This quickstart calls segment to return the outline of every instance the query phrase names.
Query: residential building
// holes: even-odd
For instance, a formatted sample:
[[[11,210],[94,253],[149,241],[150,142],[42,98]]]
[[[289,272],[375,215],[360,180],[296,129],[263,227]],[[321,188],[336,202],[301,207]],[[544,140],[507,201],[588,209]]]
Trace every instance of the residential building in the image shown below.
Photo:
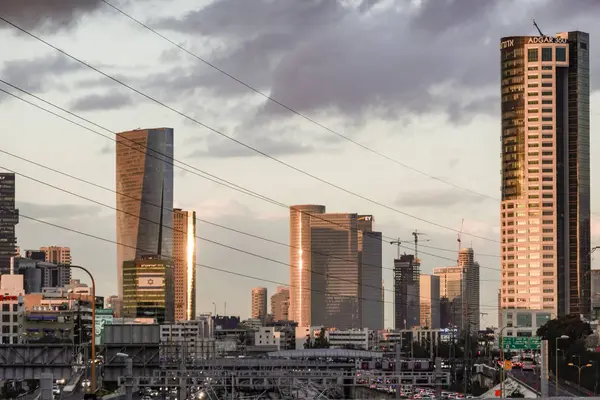
[[[420,326],[420,266],[413,255],[405,254],[394,260],[394,283],[395,289],[394,310],[395,314],[394,319],[395,329],[408,329]]]
[[[116,212],[117,240],[117,270],[119,298],[123,299],[123,273],[124,263],[139,259],[144,255],[155,255],[166,260],[172,260],[173,188],[173,157],[174,133],[172,128],[160,128],[156,129],[141,129],[117,134],[116,157],[116,208],[122,212]]]
[[[313,275],[309,266],[312,264],[313,251],[311,245],[311,214],[321,214],[325,213],[325,206],[319,205],[297,205],[290,208],[290,307],[289,311],[291,320],[295,321],[301,326],[311,326],[312,280]]]
[[[466,321],[471,333],[475,334],[479,331],[480,323],[480,268],[479,263],[474,260],[474,250],[471,248],[464,248],[459,251],[458,267],[463,268],[464,279],[463,283],[464,287],[465,299],[463,306],[463,312],[466,316]]]
[[[271,296],[270,300],[271,304],[271,313],[273,321],[289,321],[289,308],[290,292],[289,288],[280,286],[281,287],[277,287],[277,292]]]
[[[0,274],[6,274],[10,273],[11,259],[15,256],[17,239],[15,232],[15,227],[19,221],[19,212],[15,207],[15,173],[0,173]]]
[[[175,302],[175,321],[190,320],[194,320],[196,313],[196,215],[195,211],[185,211],[181,209],[173,209],[173,266],[174,280]]]
[[[5,274],[0,276],[0,289],[1,311],[0,322],[1,344],[15,344],[19,343],[19,324],[18,315],[23,312],[23,297],[24,293],[23,282],[23,276],[16,275]]]
[[[278,351],[281,350],[281,332],[277,331],[275,327],[260,327],[258,331],[254,332],[254,346],[274,346]]]
[[[162,325],[165,321],[174,322],[174,303],[173,270],[170,260],[165,260],[157,256],[145,255],[136,260],[125,261],[123,265],[123,317],[128,318],[155,318],[158,323]]]
[[[70,247],[52,246],[47,247],[41,247],[39,251],[44,253],[44,261],[55,264],[60,264],[71,265],[72,260],[71,255]]]
[[[260,320],[264,321],[267,315],[267,289],[263,287],[252,288],[251,303],[251,318]]]
[[[420,328],[439,329],[440,327],[440,280],[438,276],[433,275],[421,274],[419,279],[420,289]]]
[[[502,38],[500,43],[502,143],[501,196],[501,309],[523,310],[541,310],[559,315],[580,314],[590,318],[590,186],[590,75],[589,34],[582,32],[562,32],[554,36],[515,36]]]
[[[161,350],[163,355],[169,357],[176,357],[176,355],[185,353],[188,358],[195,359],[209,358],[212,355],[214,347],[214,330],[212,317],[208,315],[201,315],[198,319],[183,321],[160,325],[160,334],[162,347]]]

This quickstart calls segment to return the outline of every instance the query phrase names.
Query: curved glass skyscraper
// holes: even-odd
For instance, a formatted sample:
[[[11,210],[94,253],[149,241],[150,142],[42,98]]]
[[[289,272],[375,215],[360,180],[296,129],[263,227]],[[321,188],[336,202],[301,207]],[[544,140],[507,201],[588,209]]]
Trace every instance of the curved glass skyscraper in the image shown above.
[[[173,191],[173,154],[174,132],[172,128],[158,128],[122,132],[117,135],[116,158],[116,205],[118,210],[116,215],[118,248],[117,255],[117,271],[119,291],[119,298],[123,298],[122,268],[124,262],[138,259],[145,255],[157,255],[169,261],[172,257]]]

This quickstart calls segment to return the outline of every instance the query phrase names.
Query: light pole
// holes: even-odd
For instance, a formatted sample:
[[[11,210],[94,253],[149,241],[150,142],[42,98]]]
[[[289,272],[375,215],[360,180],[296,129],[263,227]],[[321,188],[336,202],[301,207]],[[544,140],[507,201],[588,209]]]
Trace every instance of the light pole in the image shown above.
[[[578,385],[581,386],[581,370],[587,367],[592,367],[593,365],[589,363],[581,366],[573,364],[574,363],[568,363],[568,366],[574,367],[578,369]]]
[[[132,400],[133,396],[133,361],[131,356],[125,353],[120,353],[120,352],[115,355],[118,357],[125,358],[126,368],[125,379],[126,377],[126,400]]]
[[[95,286],[95,281],[92,274],[89,271],[89,270],[83,267],[74,265],[68,266],[71,268],[79,269],[87,273],[91,280],[92,286],[91,288],[92,294],[91,293],[92,299],[91,303],[92,315],[91,344],[91,357],[92,361],[91,366],[92,373],[91,382],[91,391],[92,393],[96,391],[96,354],[95,350],[96,322],[96,309]]]
[[[507,325],[502,328],[501,329],[499,335],[500,335],[499,339],[500,343],[501,359],[502,363],[501,370],[501,391],[500,389],[501,394],[500,397],[504,399],[504,381],[505,373],[504,346],[503,333],[504,329],[510,327],[515,329],[519,327],[517,326],[511,326]]]
[[[565,335],[556,338],[555,341],[555,396],[558,396],[559,388],[559,384],[558,369],[559,365],[558,360],[558,341],[560,340],[569,339],[569,336]]]

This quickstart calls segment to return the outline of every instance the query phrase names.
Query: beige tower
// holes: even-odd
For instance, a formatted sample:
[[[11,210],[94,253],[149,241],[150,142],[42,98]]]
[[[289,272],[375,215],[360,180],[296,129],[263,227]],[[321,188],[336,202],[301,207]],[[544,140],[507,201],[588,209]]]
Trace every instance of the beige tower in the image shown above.
[[[285,321],[289,320],[289,305],[290,293],[289,288],[285,287],[278,287],[276,293],[271,296],[271,313],[274,321]]]
[[[181,209],[173,209],[173,256],[175,307],[175,320],[179,321],[186,320],[192,320],[196,318],[196,215],[194,211],[185,211]]]
[[[311,249],[311,230],[310,226],[311,214],[321,214],[325,213],[325,206],[319,205],[300,205],[290,207],[290,307],[289,311],[290,319],[296,322],[302,327],[311,325],[311,276],[310,269],[312,256]]]
[[[564,32],[555,36],[519,36],[502,38],[500,44],[501,66],[502,170],[501,183],[502,199],[500,212],[501,228],[501,305],[502,309],[543,310],[560,316],[573,313],[590,317],[590,93],[589,34],[582,32]]]
[[[72,261],[71,256],[71,252],[69,247],[50,246],[48,247],[41,247],[40,251],[45,253],[45,261],[50,263],[59,264],[63,264],[70,265]]]
[[[263,287],[260,287],[252,289],[251,308],[252,306],[251,315],[252,318],[264,320],[267,314],[267,289]]]

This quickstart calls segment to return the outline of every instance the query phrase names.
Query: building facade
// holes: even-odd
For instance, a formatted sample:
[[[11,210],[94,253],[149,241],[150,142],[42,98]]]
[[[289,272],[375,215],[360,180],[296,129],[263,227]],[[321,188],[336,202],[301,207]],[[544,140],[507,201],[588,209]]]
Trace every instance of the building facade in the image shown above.
[[[168,260],[172,258],[173,188],[173,155],[174,133],[172,128],[160,128],[125,132],[117,134],[116,157],[116,209],[123,211],[116,214],[117,236],[117,269],[119,297],[123,299],[123,262],[139,259],[143,255],[157,255]]]
[[[160,324],[174,321],[174,297],[173,268],[169,260],[162,259],[158,256],[144,255],[140,259],[124,262],[123,267],[123,318],[154,318]]]
[[[271,296],[270,301],[271,309],[271,313],[273,321],[289,321],[289,311],[290,289],[286,287],[277,287],[277,292]]]
[[[300,326],[311,326],[312,275],[310,271],[310,267],[313,255],[311,245],[311,231],[310,226],[311,214],[321,214],[325,213],[325,206],[319,205],[297,205],[290,208],[290,311],[290,319],[297,322]]]
[[[415,260],[414,255],[407,255],[405,254],[394,260],[394,284],[395,288],[394,309],[394,321],[395,329],[409,329],[420,326],[420,266]]]
[[[20,275],[13,275],[5,274],[0,277],[0,299],[1,309],[0,322],[1,344],[15,344],[19,343],[19,314],[23,312],[23,295],[25,294],[23,286],[23,277]]]
[[[384,321],[383,306],[384,302],[383,291],[382,268],[382,233],[373,231],[374,217],[371,215],[358,215],[358,257],[360,282],[359,293],[359,304],[361,316],[361,324],[360,328],[368,328],[374,330],[378,330],[383,329]]]
[[[173,262],[175,301],[175,320],[179,321],[188,320],[194,320],[196,313],[196,215],[195,211],[185,211],[181,209],[173,209]]]
[[[440,305],[440,280],[438,276],[432,275],[421,274],[419,279],[420,289],[420,328],[439,329],[440,327],[440,320],[441,316]]]
[[[69,247],[53,246],[49,246],[47,247],[41,247],[39,250],[45,254],[44,261],[55,264],[60,264],[71,265],[72,260],[71,255],[71,251]]]
[[[503,332],[503,336],[533,337],[537,336],[537,330],[542,326],[552,319],[551,312],[539,310],[526,310],[504,309],[502,311],[502,320],[504,325],[499,328],[507,327]]]
[[[11,259],[16,254],[16,237],[15,228],[19,221],[19,215],[18,211],[15,207],[15,173],[0,173],[0,274],[10,273]]]
[[[252,288],[251,301],[251,318],[262,320],[263,322],[267,315],[267,289],[263,287]]]
[[[501,249],[502,261],[501,308],[506,309],[521,309],[542,310],[561,315],[575,313],[590,317],[590,138],[589,34],[581,32],[564,32],[555,37],[543,36],[502,37],[500,45],[501,57],[502,158]]]
[[[600,270],[591,270],[591,294],[592,320],[600,320]]]
[[[464,287],[463,292],[465,294],[463,306],[463,313],[465,313],[467,325],[471,333],[478,333],[480,326],[480,268],[479,263],[475,261],[473,248],[464,248],[459,251],[458,267],[463,269],[463,283]]]

